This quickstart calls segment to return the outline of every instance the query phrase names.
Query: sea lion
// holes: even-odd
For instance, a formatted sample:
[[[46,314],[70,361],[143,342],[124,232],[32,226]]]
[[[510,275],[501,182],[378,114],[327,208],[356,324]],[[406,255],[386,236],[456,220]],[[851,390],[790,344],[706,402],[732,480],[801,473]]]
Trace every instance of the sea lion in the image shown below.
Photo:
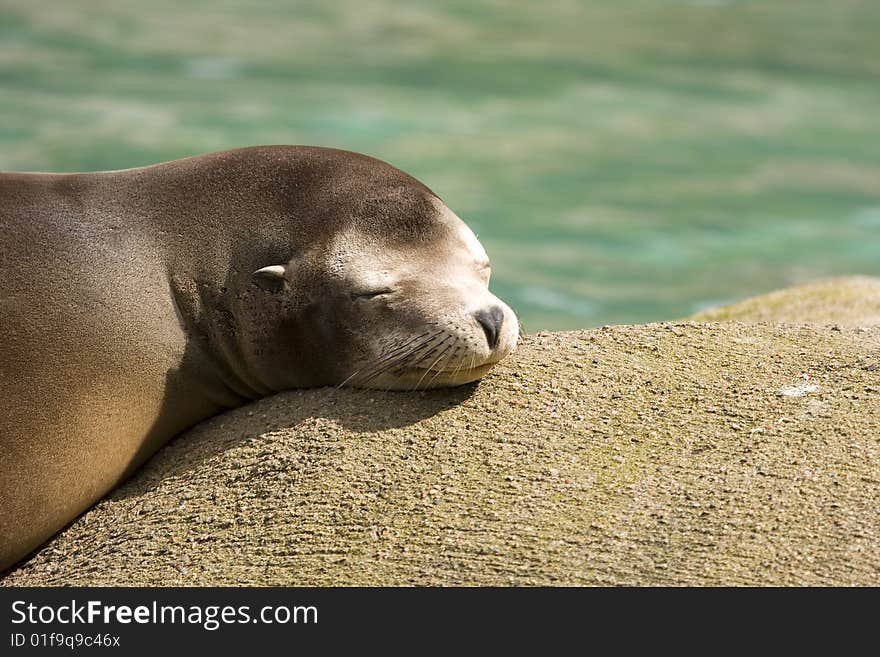
[[[316,147],[276,146],[240,149],[128,170],[76,174],[0,173],[0,561],[0,570],[9,568],[102,497],[174,435],[215,413],[285,389],[334,385],[407,389],[457,385],[478,379],[517,345],[518,321],[510,308],[488,291],[489,260],[472,231],[425,185],[390,165],[357,153]]]

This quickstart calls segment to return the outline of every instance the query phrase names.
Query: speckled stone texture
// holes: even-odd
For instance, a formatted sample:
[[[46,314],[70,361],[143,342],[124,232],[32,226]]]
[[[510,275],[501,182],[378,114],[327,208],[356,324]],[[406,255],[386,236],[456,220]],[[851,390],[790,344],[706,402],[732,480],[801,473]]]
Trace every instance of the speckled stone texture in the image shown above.
[[[518,351],[479,384],[452,390],[410,393],[323,389],[285,393],[211,419],[171,443],[132,478],[3,580],[4,585],[770,585],[880,585],[880,328],[861,327],[853,326],[675,323],[528,336]]]
[[[843,277],[817,281],[776,291],[735,304],[702,312],[690,318],[696,321],[733,321],[810,323],[835,325],[880,326],[880,279],[869,277]]]

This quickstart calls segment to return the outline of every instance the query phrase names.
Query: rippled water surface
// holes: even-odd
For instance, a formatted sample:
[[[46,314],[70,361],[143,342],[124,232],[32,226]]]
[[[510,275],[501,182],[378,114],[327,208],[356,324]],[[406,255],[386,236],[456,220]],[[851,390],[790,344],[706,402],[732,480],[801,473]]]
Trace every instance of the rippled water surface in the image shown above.
[[[836,274],[880,274],[880,4],[869,0],[735,1],[628,0],[600,2],[277,2],[267,0],[208,2],[135,1],[42,3],[0,0],[0,169],[69,171],[131,167],[203,152],[261,143],[310,143],[358,150],[385,159],[422,179],[476,229],[494,261],[494,287],[518,310],[528,331],[667,319],[796,282]]]

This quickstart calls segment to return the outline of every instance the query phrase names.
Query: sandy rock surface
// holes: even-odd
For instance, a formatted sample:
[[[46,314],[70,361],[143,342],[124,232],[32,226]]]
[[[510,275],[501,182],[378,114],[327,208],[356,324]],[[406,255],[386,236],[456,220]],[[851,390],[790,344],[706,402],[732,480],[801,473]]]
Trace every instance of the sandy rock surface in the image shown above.
[[[696,321],[738,321],[807,323],[861,326],[880,326],[880,279],[868,277],[843,277],[823,280],[780,290],[746,300],[733,305],[705,311],[692,317]]]
[[[658,324],[528,336],[519,350],[478,385],[451,390],[413,393],[322,389],[284,393],[209,420],[172,442],[127,482],[3,580],[4,585],[419,585],[746,584],[880,584],[880,329],[835,320],[836,326],[717,323]]]

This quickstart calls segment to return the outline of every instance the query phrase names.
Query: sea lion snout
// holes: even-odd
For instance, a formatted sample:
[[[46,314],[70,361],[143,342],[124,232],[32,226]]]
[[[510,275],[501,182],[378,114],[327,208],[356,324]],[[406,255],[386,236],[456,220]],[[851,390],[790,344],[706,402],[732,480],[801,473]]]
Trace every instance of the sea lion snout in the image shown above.
[[[353,364],[344,385],[396,389],[432,388],[460,385],[480,379],[495,365],[515,349],[519,333],[519,322],[513,310],[489,290],[490,267],[484,251],[468,228],[456,218],[455,233],[440,236],[437,240],[418,247],[408,247],[397,252],[385,246],[382,259],[384,279],[376,295],[358,295],[358,301],[353,307],[360,318],[353,324],[370,328],[361,333],[361,357]],[[356,278],[372,279],[379,263],[367,258],[350,267]],[[361,281],[355,288],[365,287]]]

